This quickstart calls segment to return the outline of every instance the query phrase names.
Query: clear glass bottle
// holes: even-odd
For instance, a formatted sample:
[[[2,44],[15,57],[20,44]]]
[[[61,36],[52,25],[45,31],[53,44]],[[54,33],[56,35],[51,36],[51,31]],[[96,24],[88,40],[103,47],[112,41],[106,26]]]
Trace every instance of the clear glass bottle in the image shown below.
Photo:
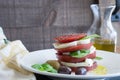
[[[94,41],[94,46],[97,48],[95,49],[108,51],[115,52],[116,48],[117,38],[117,33],[112,25],[111,18],[112,13],[115,7],[116,6],[109,6],[107,7],[103,7],[104,11],[103,9],[102,12],[98,11],[102,14],[100,14],[101,22],[100,20],[101,24],[100,28],[95,29],[101,32],[96,34],[98,34],[102,37],[98,38],[95,38]],[[92,31],[91,33],[93,34]],[[96,27],[95,25],[94,27]]]
[[[94,19],[93,18],[93,22],[87,33],[88,35],[95,34],[99,34],[100,36],[100,15],[99,8],[98,4],[92,4],[90,7],[92,11]]]

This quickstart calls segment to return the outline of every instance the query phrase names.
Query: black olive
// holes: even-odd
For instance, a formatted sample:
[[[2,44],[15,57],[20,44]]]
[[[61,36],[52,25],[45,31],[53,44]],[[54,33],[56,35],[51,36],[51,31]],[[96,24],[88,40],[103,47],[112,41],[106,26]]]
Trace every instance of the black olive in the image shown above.
[[[74,73],[77,75],[85,75],[87,73],[87,69],[85,68],[78,68],[78,70]]]
[[[58,73],[65,74],[71,74],[72,71],[71,68],[70,68],[66,66],[60,66],[59,70],[58,68]]]

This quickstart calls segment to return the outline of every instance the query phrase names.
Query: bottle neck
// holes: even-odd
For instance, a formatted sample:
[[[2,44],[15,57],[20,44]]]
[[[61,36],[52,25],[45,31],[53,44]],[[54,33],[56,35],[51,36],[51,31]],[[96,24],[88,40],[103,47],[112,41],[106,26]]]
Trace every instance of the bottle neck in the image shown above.
[[[101,25],[100,34],[103,38],[108,39],[114,41],[116,41],[117,35],[116,31],[115,30],[112,25],[111,18],[112,13],[115,7],[116,6],[109,6],[105,8],[101,8],[105,10],[101,10],[103,11],[101,17],[102,15],[101,20]]]

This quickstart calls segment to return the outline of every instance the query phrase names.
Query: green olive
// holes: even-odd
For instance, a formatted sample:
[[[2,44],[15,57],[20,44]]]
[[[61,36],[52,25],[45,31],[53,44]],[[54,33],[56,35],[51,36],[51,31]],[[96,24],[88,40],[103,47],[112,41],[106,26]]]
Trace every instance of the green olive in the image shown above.
[[[58,60],[48,60],[47,63],[51,65],[52,67],[53,65],[53,69],[54,67],[57,71],[60,67],[60,62],[59,64]]]

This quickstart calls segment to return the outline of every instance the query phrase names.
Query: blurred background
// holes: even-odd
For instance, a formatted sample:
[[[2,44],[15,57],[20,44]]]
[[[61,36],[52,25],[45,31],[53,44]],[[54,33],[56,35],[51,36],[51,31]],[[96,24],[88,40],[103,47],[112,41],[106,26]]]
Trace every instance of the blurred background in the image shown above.
[[[4,32],[9,40],[11,40],[11,41],[20,39],[22,41],[29,51],[33,51],[43,49],[53,48],[52,42],[53,43],[54,42],[53,38],[59,35],[71,33],[76,33],[87,32],[91,25],[93,21],[93,16],[92,12],[90,8],[90,5],[94,3],[98,3],[98,1],[96,0],[0,0],[0,26],[3,28]],[[120,31],[120,27],[119,16],[117,16],[118,20],[113,20],[112,24],[117,31],[118,35],[118,40],[117,45],[120,46],[120,35],[119,37]],[[117,11],[117,15],[119,12],[120,11]]]

